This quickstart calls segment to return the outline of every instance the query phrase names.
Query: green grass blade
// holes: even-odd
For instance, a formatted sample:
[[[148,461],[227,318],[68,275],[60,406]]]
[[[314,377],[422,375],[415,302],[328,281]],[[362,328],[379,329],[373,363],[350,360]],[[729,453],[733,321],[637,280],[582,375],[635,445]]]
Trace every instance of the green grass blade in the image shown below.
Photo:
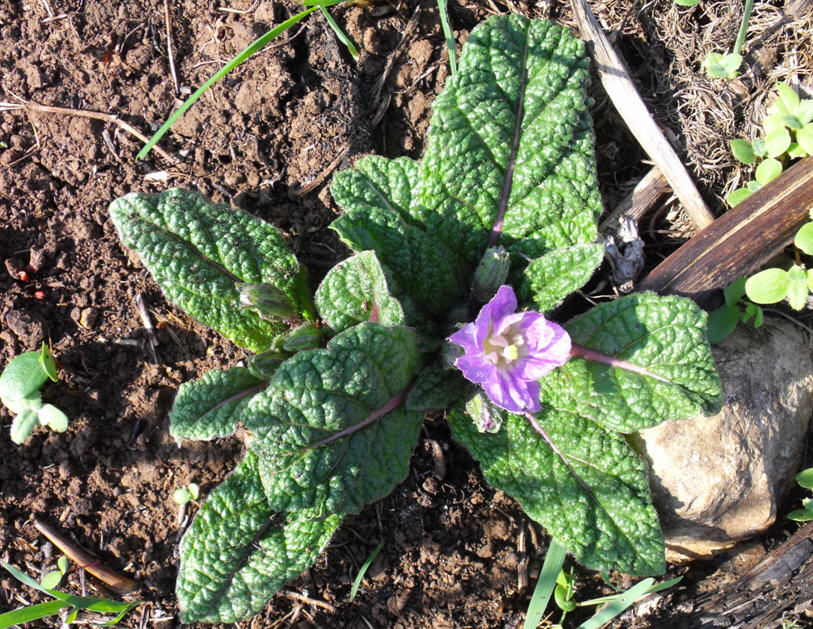
[[[337,37],[347,48],[354,60],[358,60],[359,56],[359,52],[353,42],[349,37],[340,27],[325,7],[320,5],[319,7],[321,12],[334,32]]]
[[[68,606],[65,602],[57,600],[19,608],[5,613],[0,614],[0,629],[5,629],[16,625],[41,619],[58,613],[62,608]]]
[[[368,568],[384,546],[384,542],[381,542],[372,552],[361,567],[357,575],[351,588],[349,600],[352,602],[355,597]]]
[[[22,583],[39,591],[65,602],[70,598],[70,595],[54,590],[43,588],[41,584],[13,566],[0,560],[0,565],[13,575],[12,576]]]
[[[579,602],[578,607],[584,607],[600,605],[613,601],[624,595],[626,592],[619,592],[619,593],[588,600]],[[654,593],[668,589],[680,582],[683,578],[682,576],[652,586],[645,594]]]
[[[562,569],[566,555],[567,549],[558,543],[555,539],[551,538],[550,544],[536,585],[529,604],[523,629],[535,629],[541,621],[555,587],[558,576]]]
[[[448,50],[450,68],[452,76],[456,75],[457,71],[456,54],[455,43],[453,34],[448,17],[447,6],[447,0],[437,0],[440,18]]]
[[[216,82],[255,53],[265,47],[268,43],[303,19],[309,14],[325,5],[319,3],[295,15],[272,29],[257,39],[234,57],[222,67],[189,97],[167,120],[158,130],[136,156],[136,159],[143,159],[149,152],[170,128],[178,118],[182,115]]]
[[[615,600],[595,614],[594,616],[580,625],[577,629],[598,629],[631,606],[634,602],[647,593],[654,583],[654,579],[650,577],[637,584],[622,594]]]
[[[754,0],[746,0],[742,20],[734,46],[733,51],[734,54],[740,54],[744,43],[750,20],[750,18],[754,5]]]

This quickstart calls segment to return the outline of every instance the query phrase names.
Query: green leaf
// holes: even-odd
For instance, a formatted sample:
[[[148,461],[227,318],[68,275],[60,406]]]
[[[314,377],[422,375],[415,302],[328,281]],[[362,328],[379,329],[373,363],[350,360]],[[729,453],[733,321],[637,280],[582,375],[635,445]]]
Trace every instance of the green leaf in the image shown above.
[[[457,369],[445,369],[435,366],[425,367],[418,375],[406,399],[406,406],[408,410],[413,411],[442,410],[454,405],[464,399],[470,392],[473,386]]]
[[[388,269],[398,286],[421,307],[433,315],[444,315],[452,303],[462,295],[462,291],[469,281],[457,256],[437,241],[434,234],[421,223],[420,209],[416,205],[415,195],[419,187],[417,162],[404,158],[391,160],[371,155],[358,161],[355,169],[340,172],[335,175],[330,188],[335,200],[346,212],[330,225],[354,251],[374,250],[382,265]]]
[[[745,296],[745,286],[746,278],[742,277],[733,282],[723,290],[723,293],[726,305],[733,307]]]
[[[55,589],[59,584],[62,578],[63,574],[58,570],[54,570],[47,573],[42,579],[40,583],[43,588],[50,589]]]
[[[752,143],[753,150],[756,156],[765,157],[766,151],[764,140],[760,138],[755,138]],[[768,130],[766,127],[766,133]]]
[[[809,255],[813,255],[813,221],[802,226],[794,237],[794,245],[806,254]]]
[[[209,495],[181,542],[181,563],[176,589],[181,609],[182,623],[192,621],[231,623],[259,612],[274,593],[285,583],[313,564],[343,519],[342,513],[319,519],[313,510],[278,514],[268,505],[258,473],[256,455],[249,450],[245,458],[229,477]]]
[[[510,252],[534,258],[559,248],[596,241],[596,220],[602,209],[595,171],[594,138],[587,106],[588,61],[582,43],[566,29],[547,21],[531,21],[519,15],[504,15],[492,18],[472,31],[462,51],[458,74],[449,81],[434,102],[425,155],[421,163],[419,197],[428,230],[443,247],[456,253],[465,261],[468,273],[475,267],[487,246],[501,244]]]
[[[600,610],[591,618],[580,625],[577,629],[599,629],[604,626],[611,620],[620,614],[651,590],[654,583],[654,581],[651,577],[642,581],[620,595],[608,605]]]
[[[693,301],[678,297],[660,297],[652,293],[638,293],[601,304],[565,325],[573,343],[622,360],[644,369],[662,380],[592,360],[572,359],[540,381],[543,409],[539,415],[543,422],[548,413],[576,413],[609,429],[624,432],[632,432],[656,425],[665,419],[681,419],[701,413],[711,414],[720,409],[722,390],[706,336],[707,316]]]
[[[795,90],[786,83],[780,81],[777,85],[778,100],[788,113],[794,113],[800,104],[800,99]]]
[[[797,311],[802,309],[806,304],[808,292],[807,281],[807,276],[805,270],[801,267],[797,265],[793,265],[787,272],[788,281],[787,298],[790,306]]]
[[[215,204],[193,191],[174,189],[156,194],[130,194],[114,201],[110,207],[110,214],[123,243],[136,251],[167,297],[195,319],[219,332],[239,345],[254,351],[268,349],[272,342],[286,327],[285,323],[264,321],[256,313],[241,306],[235,283],[271,284],[285,293],[305,316],[310,315],[304,271],[290,253],[283,238],[273,226],[238,209],[233,209],[224,204]]]
[[[727,195],[726,198],[727,203],[732,207],[737,205],[753,194],[752,191],[745,187],[740,188],[736,189]]]
[[[18,400],[32,396],[42,385],[48,377],[46,370],[41,366],[40,359],[40,351],[32,351],[18,355],[10,361],[0,376],[0,398],[7,400]]]
[[[484,477],[491,485],[508,493],[520,502],[526,513],[573,553],[577,560],[592,569],[603,571],[615,570],[634,575],[661,573],[664,569],[664,546],[657,515],[651,503],[645,466],[629,447],[622,435],[602,429],[598,424],[575,413],[552,412],[539,422],[549,437],[549,442],[536,433],[526,418],[511,414],[498,434],[480,433],[468,416],[458,410],[448,416],[454,438],[461,442],[480,463]]]
[[[38,416],[36,412],[29,409],[25,409],[14,417],[11,427],[11,441],[17,444],[21,444],[30,436],[34,429],[38,424]]]
[[[732,333],[740,319],[740,309],[736,306],[723,305],[709,313],[708,326],[708,337],[711,344],[718,344]]]
[[[28,397],[16,399],[9,399],[0,397],[0,401],[13,413],[20,413],[26,410],[38,412],[43,407],[41,396],[38,390],[36,391]]]
[[[55,382],[58,381],[56,365],[52,354],[48,346],[43,341],[41,348],[39,359],[40,365],[45,372],[48,378]]]
[[[803,150],[809,155],[813,155],[813,123],[807,123],[805,126],[798,130],[796,134],[796,141]]]
[[[410,457],[423,417],[423,411],[410,411],[403,405],[410,383],[421,367],[414,331],[401,327],[388,328],[376,323],[362,323],[335,336],[325,348],[298,353],[280,367],[264,392],[253,399],[241,417],[254,436],[250,446],[259,456],[259,470],[270,506],[280,511],[322,506],[329,513],[358,513],[366,503],[383,498],[406,476]]]
[[[805,99],[801,101],[795,113],[796,117],[803,126],[806,126],[809,122],[813,121],[813,99]]]
[[[361,567],[352,585],[349,597],[349,599],[352,603],[356,595],[366,572],[384,545],[384,542],[380,542],[376,548],[372,552]]]
[[[12,627],[44,618],[60,613],[61,609],[68,606],[66,603],[60,600],[56,600],[38,604],[25,606],[11,611],[0,614],[0,627]]]
[[[743,139],[735,139],[730,142],[730,147],[735,158],[739,161],[746,164],[753,164],[755,160],[755,154],[751,143]]]
[[[677,4],[681,6],[689,7],[693,7],[699,4],[700,0],[674,0],[675,4]]]
[[[40,424],[48,427],[57,432],[63,432],[67,430],[68,424],[68,417],[58,408],[50,404],[45,404],[38,410],[38,419]]]
[[[533,301],[536,309],[542,312],[550,311],[561,303],[565,297],[582,287],[590,278],[603,259],[604,249],[603,245],[593,243],[556,249],[531,262],[524,272],[521,295]]]
[[[738,75],[738,71],[742,63],[742,59],[741,55],[732,53],[724,55],[717,53],[710,53],[706,58],[702,64],[710,77],[717,78],[733,79]]]
[[[808,155],[806,151],[796,142],[792,142],[787,151],[787,155],[789,159],[794,160],[802,158]]]
[[[766,158],[757,167],[755,173],[756,180],[762,187],[780,175],[782,171],[782,163],[773,158]]]
[[[803,487],[809,489],[813,489],[813,468],[808,468],[796,474],[795,479],[798,484]]]
[[[758,304],[770,304],[777,303],[783,300],[787,295],[790,282],[788,274],[785,270],[777,268],[771,268],[762,271],[749,278],[745,285],[746,293],[749,299]]]
[[[403,309],[397,300],[391,296],[383,269],[373,251],[364,251],[334,266],[326,275],[315,294],[315,304],[321,316],[334,331],[339,332],[365,321],[375,321],[388,326],[403,325],[405,322]]]
[[[775,158],[784,154],[787,150],[791,142],[791,138],[790,134],[786,128],[782,127],[772,131],[765,136],[765,144],[767,153],[770,158]]]
[[[558,543],[555,538],[551,538],[544,562],[528,607],[523,629],[536,629],[541,621],[553,591],[556,585],[557,577],[561,571],[568,550]]]
[[[185,439],[196,440],[206,440],[230,435],[234,432],[236,423],[249,401],[266,387],[267,382],[256,377],[245,367],[235,367],[224,371],[212,370],[197,380],[184,383],[180,386],[170,413],[170,433],[177,442]]]
[[[791,511],[787,516],[788,518],[795,521],[804,522],[808,521],[813,520],[813,510],[803,509]]]

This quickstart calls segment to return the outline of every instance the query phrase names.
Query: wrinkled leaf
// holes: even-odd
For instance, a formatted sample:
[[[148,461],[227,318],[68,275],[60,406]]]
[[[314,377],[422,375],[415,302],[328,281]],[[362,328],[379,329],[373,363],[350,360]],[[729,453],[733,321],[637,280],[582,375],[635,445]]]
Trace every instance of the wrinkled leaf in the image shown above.
[[[406,399],[406,407],[410,410],[424,411],[432,409],[441,410],[454,405],[465,398],[473,385],[463,377],[458,369],[445,369],[435,366],[431,366],[422,370],[418,375]]]
[[[693,301],[678,297],[661,297],[651,293],[638,293],[601,304],[564,326],[574,343],[643,368],[666,382],[619,367],[579,358],[573,359],[541,380],[543,409],[538,416],[543,419],[548,412],[575,412],[613,431],[632,432],[659,424],[665,419],[681,419],[700,413],[711,414],[720,409],[722,390],[706,336],[707,316]]]
[[[330,189],[336,201],[346,212],[330,225],[354,251],[374,250],[379,260],[392,274],[399,287],[421,307],[433,315],[442,315],[461,294],[468,282],[458,257],[436,240],[435,235],[420,221],[420,209],[416,207],[415,195],[419,187],[417,163],[406,158],[390,160],[381,157],[371,156],[358,161],[355,169],[343,171],[335,175]]]
[[[449,419],[454,437],[464,445],[479,462],[486,481],[516,498],[530,517],[538,522],[582,563],[595,570],[615,570],[634,575],[662,573],[664,569],[664,547],[657,515],[651,503],[645,467],[619,434],[606,430],[580,415],[578,409],[551,412],[539,422],[550,437],[551,444],[534,431],[526,418],[511,414],[498,434],[480,433],[469,417],[460,411],[451,412]]]
[[[142,261],[169,299],[195,319],[216,330],[239,345],[255,351],[267,349],[276,336],[286,329],[285,323],[262,321],[256,312],[241,307],[235,284],[239,282],[250,284],[268,283],[283,291],[298,307],[303,314],[308,314],[305,273],[291,254],[283,238],[273,226],[241,210],[213,203],[193,191],[175,189],[156,194],[129,194],[114,201],[110,207],[110,214],[123,243],[138,253]]]
[[[180,387],[170,412],[170,433],[177,442],[186,439],[195,440],[207,440],[232,434],[242,411],[254,395],[259,393],[268,385],[266,381],[256,377],[245,367],[235,367],[224,371],[211,370],[199,379],[183,383]]]
[[[428,231],[447,249],[457,252],[472,270],[484,253],[491,232],[507,250],[535,258],[557,248],[589,243],[596,240],[596,219],[601,210],[594,164],[592,126],[587,110],[588,61],[581,42],[566,29],[547,21],[530,21],[516,14],[494,17],[471,32],[461,55],[459,70],[436,99],[427,137],[427,150],[421,164],[419,197]]]
[[[277,513],[268,505],[257,470],[257,456],[250,452],[229,477],[209,495],[181,542],[181,563],[176,589],[183,622],[197,621],[231,623],[259,612],[275,592],[285,583],[313,564],[343,519],[339,513],[320,520],[313,511],[303,510],[296,513]]]
[[[333,267],[327,274],[316,291],[315,304],[321,316],[334,331],[339,332],[365,321],[376,321],[388,326],[403,325],[405,322],[403,309],[396,299],[391,296],[384,272],[374,252],[366,251],[355,255]]]
[[[299,353],[280,367],[264,392],[253,399],[241,417],[254,436],[250,447],[260,456],[259,471],[270,505],[279,511],[324,506],[327,512],[357,513],[367,503],[384,497],[404,478],[423,417],[423,411],[407,411],[404,403],[409,385],[421,366],[414,332],[404,327],[388,328],[376,323],[362,323],[332,338],[326,348]]]
[[[602,244],[588,244],[556,249],[531,262],[525,270],[521,292],[523,296],[528,295],[537,310],[544,312],[551,310],[560,304],[565,297],[582,287],[590,278],[603,259],[604,249]]]

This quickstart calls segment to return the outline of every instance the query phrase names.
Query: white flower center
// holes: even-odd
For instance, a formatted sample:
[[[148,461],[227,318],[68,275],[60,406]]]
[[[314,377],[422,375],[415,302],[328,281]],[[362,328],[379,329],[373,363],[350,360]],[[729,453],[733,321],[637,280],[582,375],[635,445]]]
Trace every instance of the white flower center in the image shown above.
[[[483,341],[483,351],[487,360],[498,367],[509,367],[513,362],[522,357],[527,353],[527,348],[525,344],[525,339],[519,331],[514,329],[514,326],[510,326],[501,334],[492,333]]]

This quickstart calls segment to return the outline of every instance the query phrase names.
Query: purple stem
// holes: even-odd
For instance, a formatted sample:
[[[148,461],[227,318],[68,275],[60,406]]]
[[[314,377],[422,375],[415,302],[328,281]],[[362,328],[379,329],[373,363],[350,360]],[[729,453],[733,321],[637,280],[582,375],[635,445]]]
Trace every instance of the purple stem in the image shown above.
[[[650,377],[656,380],[667,384],[674,385],[675,383],[655,374],[640,366],[633,364],[621,359],[613,357],[579,345],[572,344],[570,355],[571,358],[582,358],[605,364],[642,375]]]
[[[323,446],[337,440],[350,435],[366,427],[382,417],[396,408],[404,402],[415,381],[413,378],[406,387],[396,394],[382,407],[357,424],[350,426],[320,441],[309,445],[302,450],[308,450]]]

